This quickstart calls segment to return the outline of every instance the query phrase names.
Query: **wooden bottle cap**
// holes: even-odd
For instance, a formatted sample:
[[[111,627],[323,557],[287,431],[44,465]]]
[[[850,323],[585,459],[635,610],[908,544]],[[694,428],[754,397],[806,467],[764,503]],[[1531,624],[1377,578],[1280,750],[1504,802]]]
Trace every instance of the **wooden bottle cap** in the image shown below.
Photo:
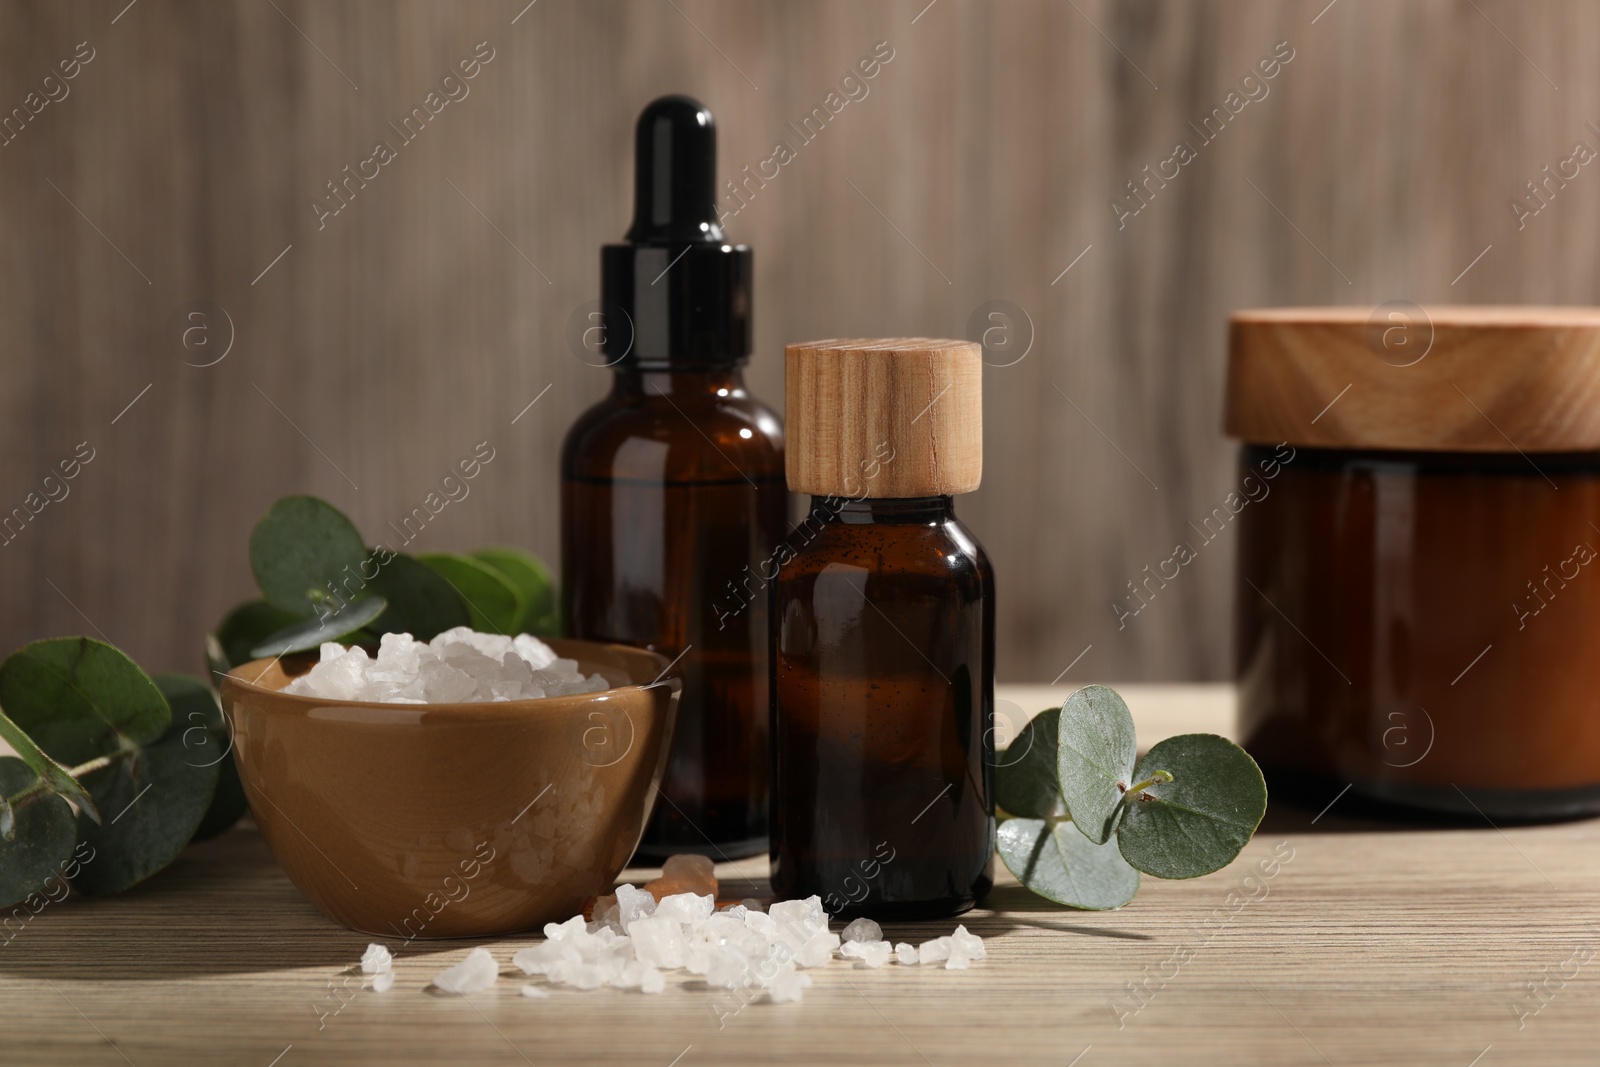
[[[1231,316],[1225,426],[1228,435],[1250,442],[1347,449],[1491,452],[1540,452],[1600,450],[1600,308],[1435,306],[1428,309],[1398,301],[1375,308],[1289,308],[1240,311]]]
[[[786,473],[790,490],[814,495],[865,498],[899,498],[966,493],[979,487],[982,469],[981,347],[973,342],[919,338],[829,340],[791,344],[786,347]]]

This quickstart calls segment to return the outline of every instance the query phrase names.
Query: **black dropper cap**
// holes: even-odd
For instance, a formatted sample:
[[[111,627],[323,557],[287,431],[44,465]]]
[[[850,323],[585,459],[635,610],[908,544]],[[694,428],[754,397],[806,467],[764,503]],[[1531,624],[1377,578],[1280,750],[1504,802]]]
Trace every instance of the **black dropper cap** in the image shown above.
[[[715,193],[716,136],[712,114],[705,106],[688,96],[672,95],[656,99],[641,112],[636,129],[635,213],[624,244],[608,244],[602,248],[602,303],[608,326],[603,349],[618,369],[657,370],[707,369],[741,364],[750,354],[751,249],[727,244],[718,222]]]

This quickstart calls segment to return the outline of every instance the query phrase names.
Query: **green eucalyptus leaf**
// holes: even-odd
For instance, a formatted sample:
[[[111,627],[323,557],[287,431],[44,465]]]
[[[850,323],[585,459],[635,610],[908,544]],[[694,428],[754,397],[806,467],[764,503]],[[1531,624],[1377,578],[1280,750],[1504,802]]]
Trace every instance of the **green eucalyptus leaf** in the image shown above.
[[[437,634],[456,627],[472,625],[472,617],[462,596],[440,573],[410,556],[394,553],[381,567],[369,586],[389,603],[389,609],[372,627],[379,633],[408,633],[420,641],[428,641]]]
[[[13,810],[9,804],[4,806],[11,814],[11,836],[0,835],[0,910],[10,909],[45,890],[51,879],[59,877],[72,858],[77,836],[72,809],[60,796],[48,791],[21,803]],[[40,776],[23,760],[0,756],[0,797],[12,796],[35,785]]]
[[[1009,818],[998,829],[999,854],[1007,867],[1028,889],[1055,902],[1082,909],[1107,910],[1123,906],[1135,897],[1139,886],[1139,873],[1122,857],[1115,843],[1095,844],[1066,822],[1053,824],[1043,819]]]
[[[266,638],[251,651],[251,656],[257,659],[316,649],[324,642],[338,641],[363,628],[383,614],[388,604],[381,596],[368,596],[346,604],[339,610],[324,617],[315,617],[298,622]]]
[[[471,620],[470,624],[476,631],[512,635],[519,632],[518,624],[525,614],[525,602],[521,593],[511,581],[497,569],[479,560],[455,554],[440,553],[418,556],[419,561],[432,569],[445,579],[465,601]]]
[[[559,636],[560,625],[554,585],[550,572],[540,560],[525,551],[508,547],[496,546],[481,549],[472,553],[472,557],[496,569],[520,591],[525,602],[524,617],[520,622],[519,631],[542,636]]]
[[[1105,686],[1091,685],[1074,692],[1062,706],[1059,723],[1058,779],[1063,798],[1079,831],[1098,845],[1109,840],[1121,815],[1123,793],[1131,784],[1137,752],[1134,723],[1125,703],[1117,693]]]
[[[1230,864],[1248,842],[1265,813],[1268,796],[1261,770],[1244,750],[1225,738],[1208,734],[1189,734],[1170,738],[1152,747],[1133,773],[1135,782],[1147,780],[1157,771],[1168,771],[1173,781],[1153,783],[1125,802],[1127,810],[1118,829],[1118,843],[1123,856],[1136,868],[1157,877],[1173,879],[1198,877]]]
[[[996,755],[994,769],[995,802],[1005,812],[1013,816],[1040,819],[1066,815],[1068,810],[1061,797],[1058,776],[1058,741],[1060,708],[1051,708],[1037,715],[1027,723],[1008,747]]]
[[[182,674],[164,674],[155,677],[155,681],[172,708],[173,726],[187,754],[187,762],[196,767],[216,766],[218,778],[215,793],[192,839],[196,841],[215,836],[231,828],[246,811],[248,807],[231,753],[232,738],[214,693],[197,679]]]
[[[216,681],[234,667],[253,659],[252,650],[268,638],[305,618],[305,613],[297,614],[281,610],[261,598],[241,604],[227,615],[214,633],[208,636],[206,645],[208,665]]]
[[[215,796],[220,763],[205,764],[198,752],[206,751],[205,760],[216,758],[209,745],[196,749],[191,724],[177,723],[157,741],[99,771],[86,775],[83,781],[98,802],[105,819],[96,827],[79,816],[78,837],[94,850],[92,859],[85,862],[74,884],[87,893],[102,895],[124,891],[167,866],[194,837]]]
[[[366,556],[365,543],[351,521],[328,503],[312,496],[288,496],[277,501],[252,532],[249,547],[250,567],[267,601],[279,609],[300,616],[313,613],[330,593],[329,584],[343,596],[344,581],[360,581],[360,568]]]
[[[98,813],[92,798],[66,768],[52,759],[19,727],[0,710],[0,736],[32,771],[46,782],[52,791],[72,801],[90,813],[92,818],[98,819]],[[5,796],[5,791],[0,788],[0,800]],[[0,826],[0,835],[5,830]]]
[[[132,660],[113,646],[85,637],[46,639],[25,645],[0,664],[0,702],[13,722],[60,764],[72,766],[154,740],[166,730],[171,720],[167,703],[151,679]]]

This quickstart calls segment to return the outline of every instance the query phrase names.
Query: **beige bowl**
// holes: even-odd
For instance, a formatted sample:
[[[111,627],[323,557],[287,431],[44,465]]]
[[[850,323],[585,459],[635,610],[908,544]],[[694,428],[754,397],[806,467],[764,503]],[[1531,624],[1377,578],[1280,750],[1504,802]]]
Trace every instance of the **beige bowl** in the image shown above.
[[[234,735],[233,752],[252,811],[271,850],[297,887],[330,917],[349,928],[389,938],[448,938],[510,933],[569,918],[592,896],[608,892],[642,835],[665,765],[681,687],[674,677],[655,681],[669,663],[656,653],[625,646],[552,639],[557,654],[577,659],[585,674],[600,673],[616,687],[596,693],[527,701],[424,705],[344,702],[277,692],[314,663],[314,655],[239,665],[222,680],[221,695]]]

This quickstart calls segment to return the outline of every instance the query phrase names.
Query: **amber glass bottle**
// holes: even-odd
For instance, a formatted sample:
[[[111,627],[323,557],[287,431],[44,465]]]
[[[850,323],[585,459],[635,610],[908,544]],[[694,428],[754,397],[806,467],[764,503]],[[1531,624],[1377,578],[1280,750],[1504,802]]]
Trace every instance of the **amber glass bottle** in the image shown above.
[[[637,200],[627,244],[606,246],[602,258],[605,352],[615,374],[610,395],[580,416],[567,435],[562,458],[562,600],[566,631],[573,637],[637,644],[667,654],[685,685],[660,799],[637,852],[646,860],[695,851],[720,859],[760,853],[767,845],[767,604],[762,573],[787,528],[782,429],[776,414],[746,392],[741,369],[749,352],[750,249],[724,243],[714,207],[714,130],[709,111],[686,97],[666,97],[644,109],[637,128]]]
[[[955,516],[950,495],[975,489],[981,474],[981,366],[977,345],[916,340],[827,342],[789,346],[788,367],[789,487],[812,494],[811,514],[786,541],[774,591],[772,888],[781,899],[820,894],[829,913],[901,920],[957,914],[973,906],[991,886],[995,842],[991,785],[994,634],[994,576],[981,546]]]

